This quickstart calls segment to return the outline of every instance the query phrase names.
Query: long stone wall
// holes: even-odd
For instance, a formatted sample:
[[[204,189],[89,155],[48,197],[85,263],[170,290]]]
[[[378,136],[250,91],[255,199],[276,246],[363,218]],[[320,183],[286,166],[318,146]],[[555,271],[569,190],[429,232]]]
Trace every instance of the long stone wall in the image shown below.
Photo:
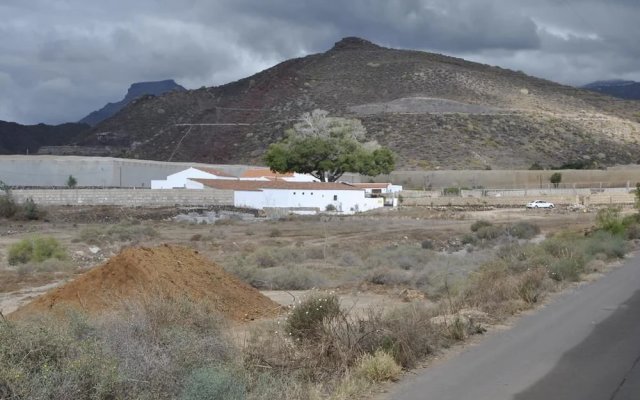
[[[405,192],[402,192],[402,206],[432,206],[436,207],[445,206],[487,206],[510,207],[524,207],[529,200],[521,196],[503,197],[462,197],[458,196],[444,197],[430,197],[426,195],[422,197],[417,196],[418,191],[409,191],[408,196],[405,196]],[[586,206],[625,205],[634,204],[635,198],[634,194],[620,193],[601,193],[603,194],[580,195],[571,195],[541,196],[540,199],[552,202],[558,206],[581,204]]]
[[[36,190],[15,190],[11,192],[17,202],[23,202],[28,198],[32,198],[38,205],[110,205],[130,207],[192,206],[233,206],[233,192],[224,190],[208,190],[171,189],[163,190],[139,189],[40,189]]]

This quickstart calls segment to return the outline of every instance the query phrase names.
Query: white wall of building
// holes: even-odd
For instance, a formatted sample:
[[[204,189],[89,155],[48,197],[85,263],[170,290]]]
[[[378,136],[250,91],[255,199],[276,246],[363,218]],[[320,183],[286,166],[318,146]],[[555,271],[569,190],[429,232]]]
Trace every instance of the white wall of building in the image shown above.
[[[176,188],[195,189],[203,189],[203,184],[190,180],[191,179],[213,179],[236,180],[236,178],[221,176],[197,169],[192,167],[168,176],[166,180],[151,180],[151,189],[172,189]]]
[[[337,211],[349,214],[356,212],[367,211],[384,206],[384,199],[380,198],[366,198],[364,190],[302,190],[280,189],[263,189],[259,191],[235,191],[234,198],[234,205],[237,207],[259,209],[263,209],[267,207],[294,208],[302,207],[309,208],[318,208],[324,211],[329,204],[333,205]]]
[[[388,184],[387,187],[380,189],[381,188],[376,188],[362,187],[366,192],[367,194],[378,193],[385,194],[398,193],[402,191],[403,187],[399,185]]]

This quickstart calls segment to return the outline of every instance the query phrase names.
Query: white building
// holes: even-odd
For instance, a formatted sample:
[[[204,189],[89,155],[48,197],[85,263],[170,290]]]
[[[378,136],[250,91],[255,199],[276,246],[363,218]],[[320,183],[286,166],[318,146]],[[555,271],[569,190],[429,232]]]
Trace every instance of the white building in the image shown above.
[[[367,194],[387,194],[398,193],[402,191],[403,187],[400,185],[394,185],[390,183],[351,183],[352,186],[365,190]]]
[[[237,180],[238,178],[230,175],[218,170],[198,167],[192,167],[168,176],[166,180],[151,180],[151,189],[174,189],[178,188],[191,189],[203,189],[204,185],[191,179],[206,179],[229,180]]]
[[[219,190],[234,190],[234,206],[241,208],[249,208],[261,210],[265,208],[289,208],[294,209],[299,208],[303,209],[314,208],[324,211],[330,209],[347,214],[372,210],[377,208],[384,207],[384,199],[380,197],[368,197],[364,189],[358,188],[353,185],[342,183],[302,182],[272,181],[241,181],[197,179],[195,181],[207,187]]]

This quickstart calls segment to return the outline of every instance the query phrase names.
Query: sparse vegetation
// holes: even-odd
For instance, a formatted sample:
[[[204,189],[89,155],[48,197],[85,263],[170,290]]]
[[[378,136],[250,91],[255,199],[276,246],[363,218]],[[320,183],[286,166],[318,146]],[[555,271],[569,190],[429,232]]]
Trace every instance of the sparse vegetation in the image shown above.
[[[114,225],[86,228],[82,229],[75,240],[89,244],[100,245],[104,243],[112,243],[118,241],[122,242],[142,240],[158,236],[158,232],[153,227],[136,222],[125,222]]]
[[[24,264],[29,263],[39,263],[49,259],[65,260],[67,256],[65,250],[55,238],[44,236],[35,236],[30,238],[24,239],[10,246],[8,253],[8,261],[10,265]]]

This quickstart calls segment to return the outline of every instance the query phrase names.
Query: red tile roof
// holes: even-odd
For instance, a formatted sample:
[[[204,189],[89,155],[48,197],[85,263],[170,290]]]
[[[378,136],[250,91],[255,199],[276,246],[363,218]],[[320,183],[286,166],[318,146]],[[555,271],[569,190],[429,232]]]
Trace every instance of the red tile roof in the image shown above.
[[[362,188],[358,188],[346,183],[304,182],[270,181],[245,181],[227,180],[205,179],[190,179],[203,184],[208,187],[221,190],[256,191],[263,189],[305,190],[363,190]]]
[[[195,169],[211,174],[218,176],[224,177],[228,177],[237,178],[237,177],[224,172],[224,171],[219,170],[211,168],[201,167],[192,167]]]
[[[258,178],[262,177],[271,178],[294,177],[294,173],[287,173],[283,174],[274,172],[267,168],[252,168],[244,171],[240,176],[242,178]]]

